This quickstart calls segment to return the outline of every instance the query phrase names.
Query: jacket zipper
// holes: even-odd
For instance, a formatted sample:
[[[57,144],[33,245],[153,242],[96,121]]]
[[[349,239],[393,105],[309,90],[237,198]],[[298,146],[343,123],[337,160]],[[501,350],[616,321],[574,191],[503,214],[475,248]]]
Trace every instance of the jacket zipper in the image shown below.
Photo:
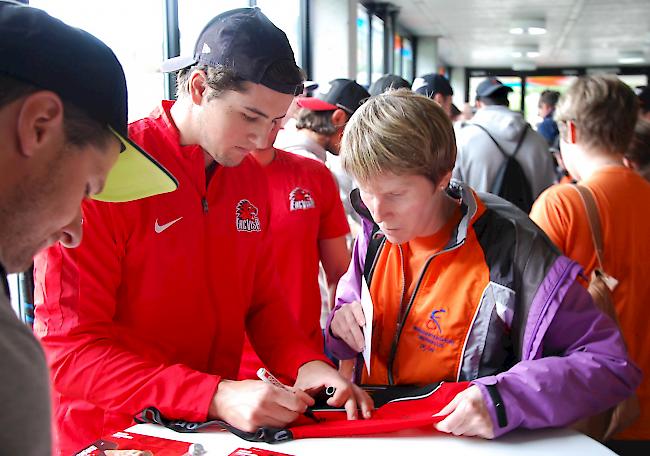
[[[465,241],[464,238],[462,241],[449,248],[433,254],[427,260],[421,272],[405,312],[401,313],[403,300],[405,292],[405,275],[403,257],[401,257],[402,267],[402,278],[403,286],[402,297],[400,303],[400,317],[397,323],[396,333],[392,343],[391,350],[387,364],[388,378],[389,385],[394,385],[393,367],[398,347],[399,342],[403,329],[405,323],[421,284],[424,276],[430,264],[434,258],[441,254],[453,251],[463,245]],[[401,245],[400,247],[400,254],[402,254]]]
[[[209,208],[207,198],[206,196],[203,196],[201,201],[202,201],[203,212],[206,213],[208,213]]]

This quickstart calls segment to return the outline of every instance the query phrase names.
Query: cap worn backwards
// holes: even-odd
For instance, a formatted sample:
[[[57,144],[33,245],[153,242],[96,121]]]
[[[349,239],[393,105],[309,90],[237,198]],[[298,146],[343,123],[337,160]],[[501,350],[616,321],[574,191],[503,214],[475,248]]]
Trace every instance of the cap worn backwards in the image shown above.
[[[166,60],[161,66],[162,72],[173,72],[199,64],[215,67],[220,65],[233,69],[236,75],[243,80],[263,85],[281,93],[298,95],[303,91],[302,81],[282,83],[271,79],[268,74],[268,70],[273,64],[284,61],[290,65],[296,65],[293,52],[285,33],[274,25],[257,7],[230,10],[215,17],[204,27],[197,40],[192,57],[176,57]]]
[[[93,198],[108,201],[126,201],[171,191],[177,188],[177,182],[164,168],[127,138],[127,88],[123,69],[112,50],[101,41],[83,30],[71,27],[39,9],[11,2],[0,1],[0,73],[21,81],[55,93],[65,102],[71,103],[101,125],[108,126],[122,144],[122,152],[117,163],[108,176],[104,191]]]
[[[301,107],[314,111],[324,111],[335,110],[339,108],[352,115],[358,108],[370,95],[367,90],[355,81],[348,79],[341,78],[339,79],[334,79],[324,86],[320,86],[320,90],[314,97],[308,98],[301,98],[297,100],[297,104]]]

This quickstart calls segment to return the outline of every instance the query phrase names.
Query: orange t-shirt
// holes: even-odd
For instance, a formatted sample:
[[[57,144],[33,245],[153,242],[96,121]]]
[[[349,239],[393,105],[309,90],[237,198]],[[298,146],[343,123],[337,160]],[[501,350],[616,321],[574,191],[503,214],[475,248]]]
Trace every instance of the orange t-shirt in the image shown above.
[[[650,306],[650,184],[634,171],[621,166],[610,166],[599,170],[580,183],[592,191],[598,208],[603,234],[604,270],[620,282],[613,293],[618,320],[631,357],[645,373],[642,384],[637,392],[641,403],[641,417],[627,430],[615,437],[623,439],[650,439],[650,348],[650,332],[648,328],[648,310]],[[580,263],[589,277],[597,262],[586,212],[578,193],[568,185],[560,184],[547,189],[534,204],[530,216],[546,233],[565,255]]]

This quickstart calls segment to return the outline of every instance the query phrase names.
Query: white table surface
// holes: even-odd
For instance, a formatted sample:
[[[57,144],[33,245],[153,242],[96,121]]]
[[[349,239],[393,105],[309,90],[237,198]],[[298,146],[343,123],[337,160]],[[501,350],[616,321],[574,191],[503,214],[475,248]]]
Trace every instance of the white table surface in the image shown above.
[[[297,456],[376,456],[391,455],[410,456],[421,455],[434,456],[521,455],[558,456],[562,455],[583,456],[615,455],[615,453],[599,443],[575,431],[567,429],[549,429],[532,431],[518,430],[496,440],[490,441],[476,438],[460,437],[440,434],[424,435],[417,431],[405,431],[377,436],[368,436],[340,438],[301,439],[272,445],[263,443],[245,441],[226,431],[211,429],[200,433],[188,434],[178,433],[158,425],[148,424],[140,424],[133,426],[125,431],[146,435],[166,438],[193,443],[201,443],[208,452],[206,456],[225,456],[238,448],[263,448]]]

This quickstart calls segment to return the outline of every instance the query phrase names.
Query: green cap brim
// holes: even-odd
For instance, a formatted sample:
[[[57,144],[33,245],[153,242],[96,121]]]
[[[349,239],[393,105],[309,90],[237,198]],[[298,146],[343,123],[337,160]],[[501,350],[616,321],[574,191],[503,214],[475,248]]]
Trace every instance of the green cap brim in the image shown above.
[[[112,131],[122,144],[123,149],[116,163],[109,173],[102,192],[92,196],[92,199],[107,202],[125,202],[174,191],[178,186],[178,182],[171,173],[129,139],[120,135],[111,128]]]

